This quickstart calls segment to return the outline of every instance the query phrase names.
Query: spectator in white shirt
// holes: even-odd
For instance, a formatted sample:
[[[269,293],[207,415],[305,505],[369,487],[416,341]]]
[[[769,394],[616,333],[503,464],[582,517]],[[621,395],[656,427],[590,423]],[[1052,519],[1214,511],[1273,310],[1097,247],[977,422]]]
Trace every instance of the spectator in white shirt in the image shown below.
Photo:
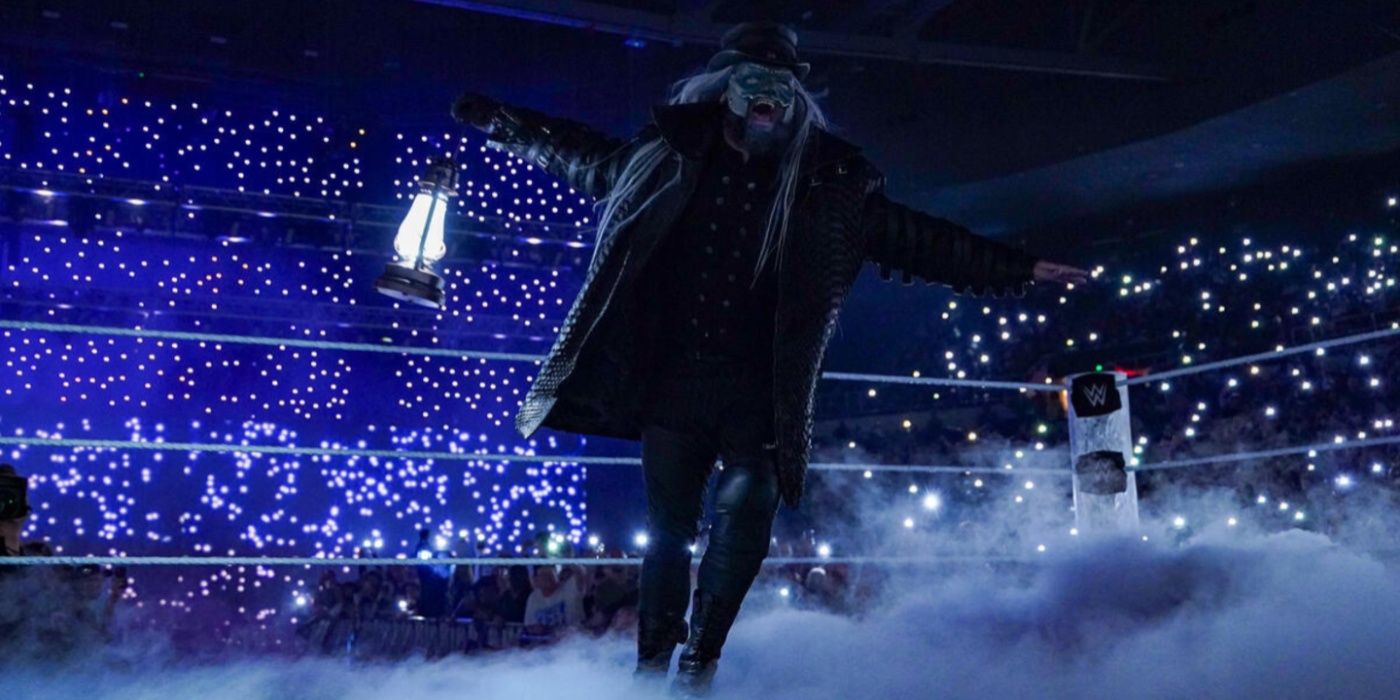
[[[555,566],[541,566],[534,568],[533,581],[534,588],[527,601],[524,620],[526,632],[532,635],[556,635],[562,630],[579,625],[584,619],[583,599],[585,594],[586,578],[578,567],[565,568],[562,579]]]

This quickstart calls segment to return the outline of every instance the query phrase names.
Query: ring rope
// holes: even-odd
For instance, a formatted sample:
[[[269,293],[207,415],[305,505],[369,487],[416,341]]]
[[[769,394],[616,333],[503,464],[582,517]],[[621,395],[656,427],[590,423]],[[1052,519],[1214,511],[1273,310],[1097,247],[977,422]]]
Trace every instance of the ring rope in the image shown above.
[[[1197,365],[1144,375],[1127,379],[1123,384],[1129,386],[1151,383],[1177,377],[1223,368],[1284,357],[1329,348],[1365,342],[1378,339],[1400,335],[1400,322],[1395,322],[1391,328],[1314,342],[1290,348],[1285,348]]]
[[[426,559],[405,558],[289,557],[234,556],[23,556],[0,558],[0,566],[76,566],[89,565],[112,566],[433,566],[460,565],[581,565],[639,566],[643,562],[640,557],[618,558],[538,558],[459,557]],[[912,557],[872,556],[840,557],[771,557],[764,560],[765,565],[775,566],[794,565],[955,563],[960,562],[1007,562],[1030,561],[1033,557],[1002,555],[943,555]]]
[[[0,328],[37,331],[82,333],[113,336],[301,348],[527,362],[540,362],[544,355],[383,344],[255,336],[81,325],[0,319]],[[1259,353],[1129,378],[1122,384],[1134,386],[1207,371],[1274,359],[1328,348],[1360,343],[1400,335],[1400,321],[1390,328],[1315,342],[1294,347]],[[823,372],[822,377],[829,380],[1028,391],[1061,392],[1064,386],[1039,383],[840,372]]]
[[[549,462],[554,461],[602,464],[640,464],[637,458],[575,456],[562,459],[554,456],[514,455],[488,455],[469,453],[268,446],[257,447],[203,443],[156,443],[133,441],[0,437],[0,444],[13,444],[220,452],[235,452],[436,459]],[[219,342],[424,355],[538,361],[538,355],[281,338],[276,338],[15,321],[0,319],[0,328],[62,332],[80,332],[130,337],[149,337],[200,342]],[[1400,322],[1391,328],[1309,343],[1300,346],[1244,356],[1127,379],[1123,385],[1134,386],[1202,372],[1400,335]],[[1131,467],[1131,471],[1148,471],[1237,461],[1392,443],[1387,438],[1347,443],[1324,443],[1317,445],[1162,462]],[[826,372],[824,379],[1044,391],[1063,391],[1062,387],[1030,383]],[[1068,473],[1064,470],[1025,468],[1010,470],[982,467],[813,463],[812,469],[860,471],[902,471],[940,473],[994,473],[1019,472]]]
[[[0,436],[0,445],[150,450],[155,451],[360,457],[402,459],[435,459],[449,461],[516,462],[640,465],[641,458],[581,455],[511,455],[484,453],[343,448],[321,448],[273,445],[245,445],[185,442],[160,442],[71,438],[49,438],[18,436]],[[1156,462],[1128,467],[1129,471],[1152,471],[1211,464],[1246,461],[1298,454],[1400,444],[1400,436],[1338,442],[1318,443],[1294,447]],[[906,465],[814,462],[809,465],[811,469],[829,471],[875,471],[966,474],[975,473],[1069,475],[1068,469],[1037,467],[1016,467],[1011,469],[985,466],[929,465]]]
[[[1064,391],[1064,387],[1056,384],[1040,384],[1036,383],[988,380],[977,380],[950,378],[902,376],[839,372],[824,372],[822,377],[829,380],[848,381],[875,382],[896,384],[950,386],[976,388],[1055,392]]]
[[[1128,471],[1148,471],[1172,469],[1211,464],[1247,461],[1314,452],[1333,451],[1396,444],[1400,444],[1400,436],[1362,439],[1350,441],[1321,443],[1301,446],[1212,456],[1208,457],[1171,460],[1130,467]]]
[[[148,338],[196,342],[205,342],[345,351],[527,362],[538,362],[544,359],[543,355],[382,344],[276,337],[223,334],[67,324],[0,319],[0,328],[28,331],[63,332],[122,337]],[[1019,382],[832,372],[822,374],[825,379],[880,383],[930,385],[975,388],[1063,392],[1062,386]]]
[[[189,442],[153,442],[149,441],[15,436],[0,436],[0,445],[19,445],[23,446],[128,449],[179,452],[198,452],[356,457],[402,459],[434,459],[448,461],[567,463],[621,465],[641,465],[641,458],[580,455],[521,455],[463,452],[368,449],[362,448],[324,448],[277,445],[251,445]],[[864,464],[859,463],[811,463],[808,468],[829,471],[879,471],[932,473],[1069,474],[1064,468],[1018,467],[1012,469],[986,466]]]
[[[341,448],[322,448],[267,445],[263,446],[210,443],[160,442],[71,438],[45,438],[21,436],[0,436],[0,445],[150,450],[155,451],[362,457],[376,457],[400,459],[437,459],[447,461],[523,462],[545,463],[566,462],[586,464],[640,465],[640,458],[579,455],[509,455],[482,453]],[[1213,464],[1247,461],[1314,452],[1321,452],[1400,444],[1400,436],[1337,441],[1292,447],[1157,462],[1127,467],[1129,471],[1152,471]],[[973,473],[1070,475],[1069,469],[1034,467],[1016,467],[1011,469],[983,466],[929,465],[905,465],[815,462],[808,465],[811,469],[829,471],[874,471],[969,474]]]
[[[253,345],[379,353],[530,362],[543,360],[542,355],[396,345],[390,344],[360,343],[307,339],[176,331],[51,323],[0,319],[0,328],[35,331],[82,333],[96,335]]]

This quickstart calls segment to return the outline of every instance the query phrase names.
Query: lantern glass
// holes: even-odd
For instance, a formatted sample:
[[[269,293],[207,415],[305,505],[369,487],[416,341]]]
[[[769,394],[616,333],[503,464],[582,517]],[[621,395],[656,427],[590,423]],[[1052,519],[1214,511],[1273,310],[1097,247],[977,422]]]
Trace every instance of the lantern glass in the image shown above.
[[[445,220],[448,207],[448,193],[439,188],[434,187],[416,194],[409,211],[401,223],[394,241],[394,248],[401,260],[416,265],[430,265],[441,260],[446,254],[445,235]]]
[[[393,298],[441,310],[446,298],[444,280],[433,271],[433,265],[446,257],[445,226],[450,199],[456,194],[457,168],[451,158],[430,159],[427,170],[419,182],[419,189],[397,231],[393,244],[397,260],[388,264],[374,285],[380,292]]]

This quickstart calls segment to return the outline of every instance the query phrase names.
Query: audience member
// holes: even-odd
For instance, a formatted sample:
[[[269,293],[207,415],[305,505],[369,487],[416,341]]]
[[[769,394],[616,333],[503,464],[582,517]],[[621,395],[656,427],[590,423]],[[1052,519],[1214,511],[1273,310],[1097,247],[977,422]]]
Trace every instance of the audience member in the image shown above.
[[[534,591],[529,595],[523,616],[526,632],[538,636],[557,636],[567,629],[579,626],[584,622],[583,599],[588,587],[588,578],[580,566],[563,567],[561,572],[551,565],[535,567],[533,578]]]

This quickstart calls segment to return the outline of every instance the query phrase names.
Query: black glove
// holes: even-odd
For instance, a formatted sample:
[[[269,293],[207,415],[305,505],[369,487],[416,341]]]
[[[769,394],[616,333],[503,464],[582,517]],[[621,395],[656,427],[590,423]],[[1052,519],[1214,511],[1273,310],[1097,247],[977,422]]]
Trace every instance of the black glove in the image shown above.
[[[484,131],[490,131],[495,113],[501,104],[489,97],[475,93],[467,92],[459,96],[452,105],[451,112],[454,119],[460,123],[466,124]]]

